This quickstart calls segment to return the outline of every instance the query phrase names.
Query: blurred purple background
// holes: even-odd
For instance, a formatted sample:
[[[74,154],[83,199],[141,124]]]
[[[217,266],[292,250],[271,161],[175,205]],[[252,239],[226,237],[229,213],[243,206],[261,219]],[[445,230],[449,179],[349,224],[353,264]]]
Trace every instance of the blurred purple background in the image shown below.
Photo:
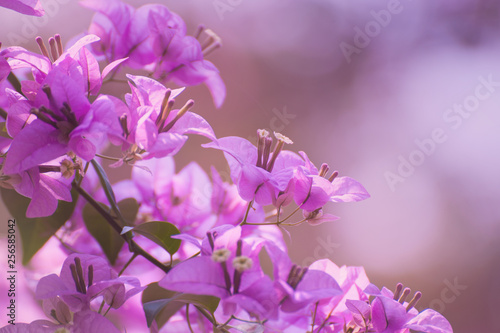
[[[190,88],[184,98],[195,98],[195,110],[210,122],[219,137],[233,135],[255,139],[258,127],[284,133],[296,143],[288,149],[305,150],[316,165],[326,162],[333,168],[362,182],[373,197],[362,203],[330,206],[328,211],[341,217],[339,221],[313,228],[308,226],[292,228],[291,255],[297,262],[305,264],[327,256],[339,265],[363,265],[373,284],[393,288],[398,281],[424,293],[418,308],[433,307],[449,319],[457,333],[498,331],[497,315],[500,310],[500,207],[498,203],[500,189],[500,40],[498,36],[500,21],[500,2],[492,0],[430,1],[394,1],[312,0],[306,1],[254,0],[157,1],[182,15],[192,33],[201,22],[222,37],[224,47],[208,57],[220,70],[229,92],[223,108],[216,111],[205,86]],[[2,46],[16,44],[35,50],[34,36],[40,35],[45,39],[59,32],[66,41],[88,27],[92,13],[70,0],[42,0],[47,12],[46,18],[26,17],[2,8],[0,12]],[[176,159],[181,166],[194,158],[207,170],[212,163],[224,171],[222,154],[199,148],[201,140],[193,139]],[[139,6],[147,1],[126,1]],[[126,176],[131,171],[126,167],[122,171]]]

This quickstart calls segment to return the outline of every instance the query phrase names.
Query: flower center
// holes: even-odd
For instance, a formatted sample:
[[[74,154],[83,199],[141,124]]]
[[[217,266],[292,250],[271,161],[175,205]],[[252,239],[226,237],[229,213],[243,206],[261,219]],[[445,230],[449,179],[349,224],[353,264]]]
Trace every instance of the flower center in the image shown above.
[[[269,136],[269,131],[260,128],[257,132],[258,133],[257,158],[256,166],[271,172],[274,166],[276,160],[283,148],[284,144],[294,144],[288,137],[276,132],[273,133],[278,141],[275,146],[274,150],[271,155],[271,150],[272,140]]]
[[[403,290],[403,284],[399,283],[398,283],[396,287],[396,289],[394,293],[394,300],[398,301],[399,303],[403,304],[408,296],[411,292],[411,288],[404,288]],[[418,291],[414,294],[414,296],[408,303],[406,307],[406,312],[410,311],[418,302],[422,296],[422,292]]]
[[[70,268],[73,279],[75,283],[76,290],[82,294],[86,294],[87,291],[83,274],[83,269],[82,267],[80,258],[76,257],[74,260],[75,264],[70,264]],[[89,265],[88,270],[88,284],[87,286],[90,287],[93,283],[93,265]]]
[[[307,273],[308,269],[307,267],[303,267],[303,268],[299,266],[294,264],[291,269],[290,271],[287,279],[287,283],[295,290],[298,285],[303,278],[306,273]]]
[[[246,256],[239,256],[234,258],[232,263],[234,268],[239,272],[241,273],[251,268],[253,264],[253,260],[250,258]]]
[[[51,105],[52,105],[53,109],[42,106],[39,108],[32,108],[30,112],[36,116],[40,120],[52,126],[60,131],[63,138],[67,140],[70,132],[79,125],[75,115],[72,111],[68,103],[66,102],[63,103],[63,107],[59,109],[59,113],[52,110],[56,108],[56,104],[52,94],[49,86],[45,85],[42,90],[47,96]]]
[[[227,249],[218,249],[213,252],[211,257],[214,262],[223,263],[221,262],[226,262],[229,258],[231,254],[231,252]]]
[[[39,36],[35,39],[39,47],[41,54],[42,54],[46,57],[53,62],[54,62],[62,55],[63,51],[63,47],[61,37],[58,33],[54,37],[50,37],[48,41],[49,42],[50,54],[45,45],[43,39]]]
[[[318,174],[319,176],[329,180],[331,183],[338,175],[338,171],[334,171],[327,179],[327,174],[329,170],[329,168],[328,164],[324,163],[323,163],[320,168],[318,172]]]

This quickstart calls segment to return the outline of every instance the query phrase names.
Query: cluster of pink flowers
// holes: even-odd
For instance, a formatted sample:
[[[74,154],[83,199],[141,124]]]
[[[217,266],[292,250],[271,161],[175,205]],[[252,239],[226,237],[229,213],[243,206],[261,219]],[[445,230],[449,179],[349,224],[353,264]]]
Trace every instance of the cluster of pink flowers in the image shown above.
[[[185,87],[205,83],[217,107],[222,105],[226,92],[217,68],[204,58],[220,45],[219,36],[201,26],[194,36],[187,35],[184,20],[163,5],[153,4],[135,8],[120,1],[80,0],[81,5],[96,12],[87,32],[75,38],[65,50],[59,34],[48,40],[48,45],[38,36],[39,54],[14,45],[0,50],[0,115],[2,120],[0,184],[31,200],[25,211],[27,218],[56,216],[62,201],[73,202],[71,216],[55,235],[67,257],[60,272],[42,278],[38,283],[35,294],[49,320],[4,326],[0,332],[129,332],[120,321],[126,322],[131,310],[144,317],[151,332],[353,332],[403,333],[407,332],[452,333],[451,324],[435,310],[416,311],[415,306],[421,296],[419,291],[409,298],[410,290],[399,285],[394,292],[371,285],[362,267],[339,267],[328,259],[319,260],[306,267],[294,264],[289,257],[282,233],[283,227],[304,223],[314,225],[339,219],[325,210],[326,203],[354,202],[366,199],[370,196],[360,182],[331,170],[326,163],[317,168],[305,153],[286,150],[293,142],[283,134],[257,130],[258,140],[254,143],[237,136],[218,138],[207,120],[192,111],[194,100],[178,106],[174,100],[185,88],[171,89],[164,85],[172,83]],[[228,180],[212,167],[210,175],[194,161],[176,173],[173,156],[180,152],[190,133],[201,136],[210,141],[202,146],[222,151],[230,169]],[[131,178],[111,185],[98,161],[112,159],[111,169],[133,165]],[[0,5],[30,15],[43,15],[43,10],[37,0],[0,1]],[[127,79],[128,87],[123,96],[102,95],[101,86],[115,81],[118,74]],[[103,156],[103,150],[110,145],[118,146],[123,154],[118,157]],[[267,275],[260,262],[266,253],[272,265],[272,273]],[[128,68],[143,75],[124,74]],[[142,303],[131,303],[141,294]]]

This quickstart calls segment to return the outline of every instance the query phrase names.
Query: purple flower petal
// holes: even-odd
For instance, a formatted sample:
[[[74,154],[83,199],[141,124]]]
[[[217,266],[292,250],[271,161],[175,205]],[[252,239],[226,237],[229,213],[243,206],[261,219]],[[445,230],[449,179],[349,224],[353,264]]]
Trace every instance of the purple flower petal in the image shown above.
[[[161,287],[171,290],[202,295],[211,295],[222,298],[229,296],[229,291],[227,290],[221,265],[215,262],[209,257],[204,256],[190,259],[174,267],[159,283]]]
[[[0,0],[0,6],[3,7],[8,8],[23,14],[35,16],[43,16],[45,13],[39,0]]]
[[[332,183],[333,187],[333,194],[331,198],[331,202],[352,202],[364,200],[370,197],[370,196],[364,187],[357,181],[349,177],[336,177]]]
[[[408,322],[405,327],[414,330],[421,332],[430,333],[453,333],[453,330],[448,320],[439,313],[434,310],[430,309],[426,309],[410,320]]]
[[[28,126],[18,133],[12,144],[5,162],[3,170],[5,174],[13,174],[39,165],[54,159],[65,154],[68,150],[65,144],[60,142],[59,137],[59,131],[53,127],[39,120],[35,120]]]

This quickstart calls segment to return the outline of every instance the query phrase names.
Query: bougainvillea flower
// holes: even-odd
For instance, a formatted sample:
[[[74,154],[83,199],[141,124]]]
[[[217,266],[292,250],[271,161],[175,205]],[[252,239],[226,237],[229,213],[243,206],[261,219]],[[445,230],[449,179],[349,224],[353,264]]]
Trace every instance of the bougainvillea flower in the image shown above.
[[[43,333],[66,332],[70,333],[87,332],[96,332],[117,333],[121,332],[113,325],[114,324],[102,315],[96,312],[87,310],[74,313],[72,319],[68,318],[60,323],[55,323],[45,320],[37,320],[29,324],[22,323],[18,323],[0,328],[0,333]],[[57,317],[59,321],[64,319]]]
[[[321,325],[325,322],[335,323],[332,332],[338,333],[342,331],[344,323],[350,322],[353,318],[353,314],[348,308],[346,304],[346,300],[366,302],[369,296],[364,291],[370,284],[363,267],[351,267],[345,266],[339,267],[329,259],[322,259],[311,264],[310,269],[317,269],[323,271],[334,278],[338,283],[342,290],[342,294],[334,297],[323,303],[318,307],[316,317],[316,324]]]
[[[329,170],[328,164],[323,164],[319,170],[312,164],[307,156],[304,152],[299,152],[305,161],[305,165],[297,168],[294,178],[294,184],[293,195],[295,203],[301,207],[304,211],[312,212],[322,207],[328,202],[354,202],[366,199],[370,196],[365,188],[357,181],[349,177],[338,177],[338,172],[333,172],[327,179],[327,174]]]
[[[292,143],[289,139],[277,133],[276,134],[278,141],[276,144],[273,152],[271,152],[272,141],[267,131],[259,131],[259,143],[257,148],[247,140],[240,137],[227,137],[218,139],[211,143],[203,145],[205,147],[218,149],[223,151],[231,171],[231,177],[234,183],[237,184],[239,193],[243,199],[248,201],[255,200],[256,204],[267,205],[275,203],[278,195],[286,189],[297,167],[304,164],[303,159],[298,155],[290,151],[282,150],[285,143]]]
[[[176,291],[215,296],[221,298],[225,314],[235,313],[238,306],[250,314],[262,318],[276,318],[277,314],[278,299],[272,280],[260,269],[258,254],[263,244],[262,241],[240,239],[241,233],[241,227],[221,226],[208,232],[206,237],[202,243],[201,256],[186,260],[173,268],[158,284],[164,288]]]
[[[342,290],[335,279],[327,273],[311,265],[310,267],[301,267],[292,263],[287,254],[270,242],[264,245],[273,263],[274,271],[274,282],[281,292],[281,310],[285,312],[294,312],[302,309],[306,309],[311,305],[321,300],[329,299],[335,296],[342,294]]]
[[[419,313],[415,307],[422,295],[420,292],[416,292],[413,298],[407,302],[406,300],[412,291],[408,288],[403,288],[403,284],[398,284],[395,293],[384,287],[380,292],[374,285],[369,285],[365,290],[366,293],[375,297],[371,303],[355,300],[346,300],[346,307],[353,313],[353,320],[349,323],[348,327],[367,329],[379,333],[410,333],[410,330],[426,333],[452,333],[453,331],[449,322],[439,313],[431,309],[427,309]]]
[[[6,58],[12,70],[24,68],[30,68],[34,77],[34,81],[30,81],[26,80],[21,82],[22,86],[23,92],[29,99],[33,99],[40,86],[44,81],[51,70],[57,66],[59,71],[73,77],[86,93],[96,95],[102,84],[102,76],[96,59],[84,46],[99,41],[99,37],[92,35],[87,35],[77,40],[71,47],[64,51],[60,35],[55,35],[55,37],[49,39],[50,49],[50,55],[41,38],[36,38],[42,54],[35,53],[27,50],[21,47],[10,47],[3,50],[0,55]],[[110,63],[103,71],[103,76],[116,65]],[[72,59],[75,61],[67,61],[67,57]]]
[[[3,170],[5,174],[13,174],[37,166],[73,151],[77,156],[87,161],[91,160],[95,155],[98,149],[106,142],[107,134],[119,132],[120,126],[115,114],[114,105],[107,96],[102,95],[90,105],[85,92],[74,76],[67,76],[56,67],[49,73],[31,105],[31,112],[38,117],[16,134],[8,153]],[[18,114],[8,115],[8,122],[10,117],[21,116]],[[74,62],[72,58],[67,58],[67,62]],[[12,118],[12,122],[20,123]]]
[[[205,83],[211,92],[214,102],[217,107],[221,106],[226,94],[225,86],[216,67],[203,58],[220,45],[220,39],[209,30],[205,30],[208,39],[203,48],[197,38],[186,36],[186,27],[184,21],[176,14],[170,11],[165,6],[158,4],[148,4],[136,9],[117,0],[103,2],[94,0],[83,0],[79,2],[84,6],[96,12],[88,31],[101,37],[101,42],[93,46],[94,52],[98,55],[103,55],[109,61],[127,57],[129,59],[123,64],[138,69],[144,69],[153,72],[154,77],[162,82],[172,81],[182,86],[189,86]],[[197,37],[202,33],[202,28]]]
[[[39,282],[36,289],[36,295],[37,299],[48,299],[59,297],[66,303],[71,311],[75,312],[89,310],[91,301],[99,296],[103,296],[105,303],[114,308],[119,308],[126,300],[144,289],[137,278],[127,277],[117,277],[117,275],[109,266],[105,259],[93,255],[77,254],[71,254],[64,262],[59,276],[55,274],[52,274],[42,278]],[[130,285],[132,288],[126,292],[125,288],[125,284]]]
[[[23,14],[35,16],[43,16],[45,13],[39,0],[0,0],[0,7],[4,7],[18,12]]]
[[[114,166],[119,166],[125,161],[132,161],[139,159],[160,158],[177,153],[188,139],[187,134],[193,134],[202,135],[214,141],[215,136],[211,127],[205,119],[198,115],[188,111],[195,104],[191,99],[180,109],[173,109],[174,98],[180,94],[183,89],[170,90],[153,79],[139,76],[127,75],[130,80],[130,85],[132,93],[125,96],[129,108],[116,108],[117,114],[121,121],[123,135],[114,141],[122,141],[124,150],[128,150],[123,161]]]
[[[31,218],[35,217],[50,216],[57,210],[58,200],[68,201],[68,202],[72,201],[70,190],[70,186],[56,177],[50,174],[54,173],[41,173],[40,170],[43,170],[44,166],[34,167],[22,172],[18,175],[9,177],[13,180],[12,185],[15,190],[22,195],[31,198],[31,202],[28,206],[26,213],[26,217]]]

